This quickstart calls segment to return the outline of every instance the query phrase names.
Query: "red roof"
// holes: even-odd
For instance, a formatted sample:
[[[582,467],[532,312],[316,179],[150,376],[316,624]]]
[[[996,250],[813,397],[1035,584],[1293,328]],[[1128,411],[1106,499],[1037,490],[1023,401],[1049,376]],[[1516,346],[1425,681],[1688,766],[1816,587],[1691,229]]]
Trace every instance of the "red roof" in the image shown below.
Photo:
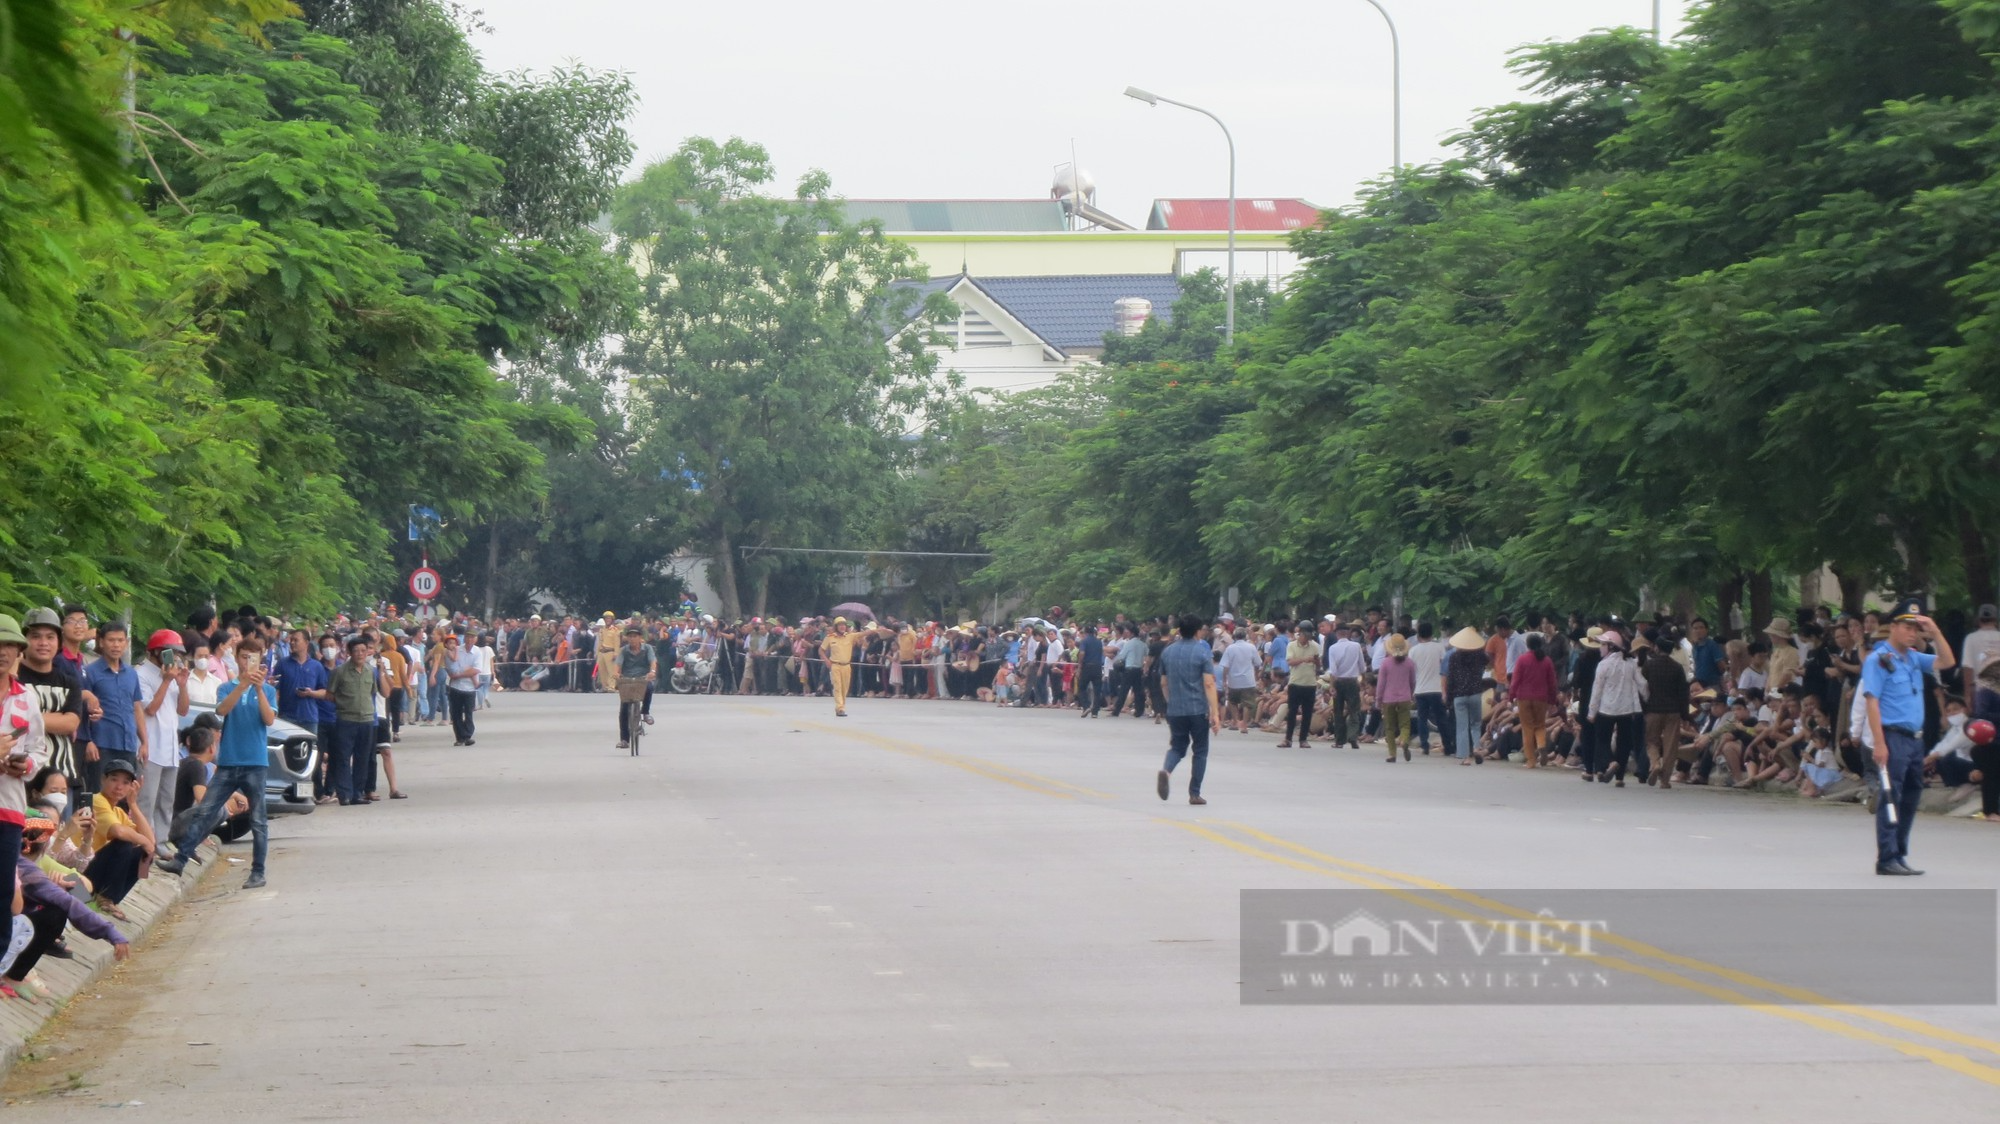
[[[1236,202],[1237,229],[1244,231],[1286,231],[1314,226],[1319,222],[1319,209],[1301,199],[1253,199],[1239,198]],[[1228,199],[1156,199],[1147,225],[1152,230],[1220,231],[1228,228]]]

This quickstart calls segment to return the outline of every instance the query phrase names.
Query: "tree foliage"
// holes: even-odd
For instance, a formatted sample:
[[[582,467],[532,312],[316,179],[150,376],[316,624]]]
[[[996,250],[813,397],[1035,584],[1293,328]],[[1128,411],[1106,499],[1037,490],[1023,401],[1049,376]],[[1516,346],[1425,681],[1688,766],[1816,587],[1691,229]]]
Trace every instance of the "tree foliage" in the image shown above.
[[[650,166],[618,195],[612,217],[624,251],[638,262],[643,294],[638,321],[618,359],[629,380],[632,414],[641,433],[643,471],[672,483],[672,508],[656,518],[681,521],[711,554],[722,613],[734,617],[775,566],[767,557],[741,568],[738,549],[765,546],[849,548],[865,540],[911,459],[909,434],[943,402],[945,391],[923,333],[905,328],[919,312],[917,290],[896,283],[922,276],[912,251],[875,231],[848,225],[823,173],[808,173],[790,199],[761,193],[773,175],[766,151],[750,142],[693,139],[668,160]],[[945,302],[927,310],[936,317],[948,314]]]
[[[1075,471],[1026,479],[980,539],[1002,555],[991,574],[1042,602],[1068,589],[1122,608],[1153,609],[1131,576],[1177,557],[1186,569],[1158,589],[1189,608],[1233,584],[1264,609],[1404,600],[1416,612],[1479,611],[1501,604],[1632,609],[1639,593],[1734,603],[1736,589],[1832,564],[1851,598],[1883,584],[1993,599],[2000,449],[2000,210],[2000,5],[1987,0],[1722,0],[1698,9],[1684,37],[1664,47],[1629,29],[1525,49],[1516,58],[1535,99],[1481,112],[1458,139],[1460,157],[1370,186],[1359,203],[1294,236],[1305,263],[1265,326],[1248,330],[1210,381],[1218,425],[1181,395],[1132,394],[1143,368],[1111,349],[1103,385],[1126,388],[1119,410],[1096,394],[1043,424],[1074,431],[1059,459]],[[1125,493],[1115,457],[1144,462],[1169,445],[1181,448],[1184,469],[1143,473],[1148,489]],[[1138,547],[1151,527],[1184,551],[1170,556]],[[1110,535],[1106,507],[1139,513]],[[1091,457],[1098,433],[1116,439],[1114,457]]]
[[[621,320],[630,274],[582,225],[604,201],[629,149],[617,124],[631,98],[623,79],[568,70],[546,81],[484,75],[450,12],[424,0],[357,0],[341,7],[377,37],[349,40],[284,15],[290,5],[260,0],[129,4],[116,0],[39,5],[59,13],[61,59],[0,77],[0,103],[37,73],[62,79],[36,87],[27,130],[0,131],[0,309],[1,367],[34,375],[33,392],[0,399],[0,440],[20,502],[0,510],[0,601],[79,599],[162,614],[209,596],[314,612],[394,589],[391,544],[412,501],[440,508],[457,527],[532,505],[545,492],[544,457],[588,442],[590,424],[571,407],[495,378],[494,366],[586,376],[579,361]],[[383,46],[405,26],[425,27],[436,50],[428,56]],[[102,152],[122,128],[133,154],[106,172]],[[127,61],[136,68],[134,111],[118,106]],[[453,60],[451,81],[427,82],[430,58]],[[3,321],[27,314],[36,334],[10,337]],[[8,65],[47,53],[34,35]],[[447,553],[463,541],[455,531],[433,545]]]

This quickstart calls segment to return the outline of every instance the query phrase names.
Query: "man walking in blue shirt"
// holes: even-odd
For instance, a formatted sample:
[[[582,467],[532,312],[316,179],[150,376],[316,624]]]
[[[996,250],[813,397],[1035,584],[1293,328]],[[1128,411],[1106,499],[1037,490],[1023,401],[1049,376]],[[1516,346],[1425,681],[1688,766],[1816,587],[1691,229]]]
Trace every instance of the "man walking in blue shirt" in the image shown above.
[[[1220,725],[1212,647],[1199,637],[1204,623],[1199,617],[1183,617],[1177,622],[1181,640],[1165,648],[1160,658],[1166,696],[1166,715],[1170,733],[1170,747],[1156,781],[1157,796],[1164,801],[1169,797],[1170,775],[1192,748],[1192,774],[1188,790],[1190,805],[1207,804],[1200,794],[1205,775],[1210,732],[1219,732]]]
[[[266,683],[263,640],[247,635],[237,647],[238,673],[234,688],[218,702],[216,712],[223,720],[216,769],[199,804],[193,810],[183,835],[175,841],[176,853],[171,860],[155,862],[152,869],[178,875],[199,845],[223,818],[229,795],[241,792],[250,805],[253,845],[252,868],[243,888],[254,889],[265,886],[268,839],[265,788],[268,765],[267,731],[275,720],[276,689]]]
[[[1925,675],[1946,673],[1957,663],[1951,646],[1914,597],[1900,602],[1894,610],[1888,642],[1877,647],[1864,663],[1860,682],[1876,766],[1885,772],[1886,783],[1876,807],[1878,856],[1875,870],[1878,875],[1912,876],[1924,873],[1907,865],[1908,842],[1924,785],[1923,766],[1925,751],[1921,736],[1925,715],[1923,696]],[[1913,651],[1915,645],[1926,638],[1935,647],[1935,654]]]

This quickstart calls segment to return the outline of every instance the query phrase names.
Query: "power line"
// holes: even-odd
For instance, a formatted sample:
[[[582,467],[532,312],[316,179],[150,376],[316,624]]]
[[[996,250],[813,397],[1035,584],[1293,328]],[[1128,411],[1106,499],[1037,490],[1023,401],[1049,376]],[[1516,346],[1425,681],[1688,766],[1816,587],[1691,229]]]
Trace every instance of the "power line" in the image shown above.
[[[738,549],[747,556],[763,552],[771,552],[860,556],[933,557],[960,558],[993,558],[993,553],[932,552],[884,550],[849,550],[814,548],[770,547],[757,547],[745,546]]]

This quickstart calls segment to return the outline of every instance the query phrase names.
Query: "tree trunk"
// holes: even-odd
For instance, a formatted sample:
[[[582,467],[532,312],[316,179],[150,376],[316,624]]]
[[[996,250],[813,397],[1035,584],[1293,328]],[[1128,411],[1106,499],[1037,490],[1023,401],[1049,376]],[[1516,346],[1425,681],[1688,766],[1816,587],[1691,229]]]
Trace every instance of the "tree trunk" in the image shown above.
[[[721,602],[714,611],[718,619],[726,623],[740,617],[740,603],[734,559],[734,547],[728,532],[723,529],[717,529],[717,553],[711,569],[717,594]]]
[[[1691,588],[1683,588],[1676,591],[1672,600],[1671,611],[1676,620],[1684,624],[1692,619],[1696,612],[1696,592]]]
[[[1754,634],[1766,626],[1773,616],[1773,580],[1770,570],[1759,570],[1749,576],[1749,619],[1746,623],[1746,631]]]
[[[1866,590],[1864,581],[1860,576],[1846,573],[1837,562],[1831,568],[1840,588],[1842,608],[1844,613],[1858,617],[1862,612]]]
[[[1799,577],[1799,603],[1801,620],[1809,618],[1821,603],[1821,572],[1818,568],[1802,573]]]
[[[768,567],[760,567],[757,576],[755,588],[755,595],[753,615],[760,618],[765,616],[767,612],[770,573]]]
[[[1910,518],[1899,521],[1897,535],[1904,561],[1902,589],[1890,592],[1898,594],[1926,594],[1931,592],[1930,544],[1925,526],[1920,519]]]
[[[1741,598],[1744,585],[1744,576],[1740,572],[1717,586],[1716,618],[1711,624],[1711,631],[1725,640],[1735,638],[1737,634],[1737,626],[1734,619]]]
[[[1970,513],[1961,510],[1958,517],[1958,529],[1961,555],[1970,600],[1973,604],[2000,603],[2000,580],[1996,580],[1996,564],[1992,538],[1983,533]]]
[[[490,625],[495,617],[497,597],[497,573],[500,545],[499,521],[491,523],[486,565],[486,585],[483,620]]]

